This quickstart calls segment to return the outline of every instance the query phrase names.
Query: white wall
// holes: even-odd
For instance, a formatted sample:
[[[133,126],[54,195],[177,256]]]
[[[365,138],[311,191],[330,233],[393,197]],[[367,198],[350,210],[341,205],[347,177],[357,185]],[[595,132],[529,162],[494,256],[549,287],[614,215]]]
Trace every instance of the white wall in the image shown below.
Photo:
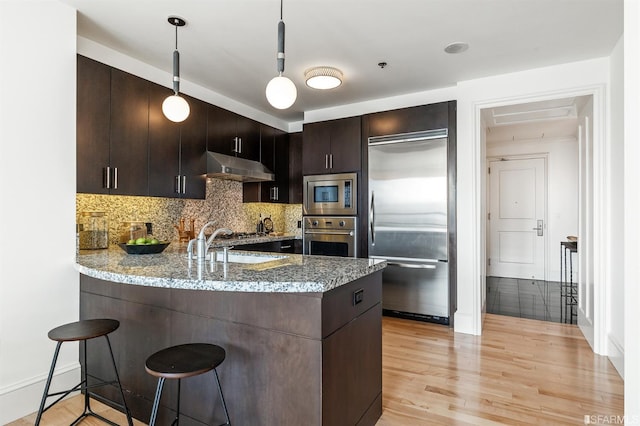
[[[5,0],[0,2],[0,16],[4,17],[0,30],[0,45],[2,93],[0,97],[0,180],[3,184],[0,216],[3,232],[0,250],[0,425],[37,410],[55,346],[47,337],[48,331],[55,326],[78,319],[78,275],[73,266],[75,254],[75,97],[76,14],[74,10],[56,1]],[[58,372],[67,372],[57,383],[72,386],[79,381],[77,344],[65,344],[60,356]]]
[[[548,203],[547,230],[546,265],[547,279],[551,281],[560,281],[560,241],[566,241],[566,235],[577,235],[578,227],[578,201],[577,197],[578,181],[578,148],[576,138],[545,138],[541,139],[497,141],[487,144],[487,157],[498,157],[515,156],[531,154],[547,154],[547,175]]]
[[[640,355],[640,340],[636,326],[640,323],[640,310],[638,306],[640,299],[640,223],[639,219],[640,205],[640,168],[638,164],[640,156],[640,3],[636,0],[625,0],[624,5],[624,92],[624,213],[624,269],[625,329],[624,334],[625,412],[629,419],[628,423],[640,423]]]
[[[607,291],[607,305],[611,306],[609,320],[606,325],[607,343],[606,353],[622,377],[624,377],[624,339],[625,325],[624,320],[625,312],[624,267],[624,182],[624,44],[622,36],[612,53],[610,70],[611,80],[610,91],[611,105],[610,114],[611,118],[610,135],[611,142],[608,146],[610,162],[606,205],[609,210],[610,221],[608,230],[606,234],[609,240],[607,244],[610,248],[608,254],[611,267],[609,273]]]

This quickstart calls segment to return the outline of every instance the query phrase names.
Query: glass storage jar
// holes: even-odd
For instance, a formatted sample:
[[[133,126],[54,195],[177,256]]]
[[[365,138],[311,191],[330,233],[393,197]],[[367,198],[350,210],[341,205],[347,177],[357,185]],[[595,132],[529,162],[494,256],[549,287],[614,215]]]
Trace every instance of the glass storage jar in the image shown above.
[[[145,222],[137,221],[132,221],[128,222],[121,222],[119,241],[121,243],[126,243],[131,240],[135,240],[139,238],[143,238],[147,237],[147,228]]]
[[[78,227],[78,235],[79,241],[78,243],[79,249],[103,249],[108,248],[108,222],[104,212],[95,211],[81,212]]]

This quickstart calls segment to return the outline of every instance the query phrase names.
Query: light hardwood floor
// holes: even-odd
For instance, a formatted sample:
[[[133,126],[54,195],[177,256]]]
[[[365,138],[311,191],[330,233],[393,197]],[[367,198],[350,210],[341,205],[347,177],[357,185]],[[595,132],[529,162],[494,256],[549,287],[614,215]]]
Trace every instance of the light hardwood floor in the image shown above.
[[[623,382],[607,358],[594,354],[576,326],[487,314],[482,337],[456,334],[444,326],[386,317],[383,318],[383,414],[376,426],[447,425],[584,425],[585,416],[623,416]],[[68,425],[82,408],[82,398],[78,396],[56,406],[46,413],[42,423],[46,426]],[[127,424],[123,415],[95,402],[95,410],[121,424]],[[20,426],[35,423],[35,413],[9,425]],[[90,419],[82,423],[88,425],[103,425],[98,420]]]

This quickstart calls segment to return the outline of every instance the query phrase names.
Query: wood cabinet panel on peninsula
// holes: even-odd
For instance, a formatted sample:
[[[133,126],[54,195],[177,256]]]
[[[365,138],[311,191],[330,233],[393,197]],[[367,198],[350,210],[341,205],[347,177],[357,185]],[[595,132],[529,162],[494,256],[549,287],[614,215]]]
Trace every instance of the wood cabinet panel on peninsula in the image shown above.
[[[135,418],[148,422],[156,380],[144,371],[144,360],[152,353],[166,346],[196,341],[216,343],[225,348],[228,356],[218,370],[232,422],[239,425],[280,425],[373,426],[381,415],[382,403],[381,269],[323,292],[234,291],[233,283],[224,291],[201,289],[124,284],[80,274],[80,318],[105,317],[118,319],[122,325],[112,339],[116,361],[129,406]],[[195,424],[219,424],[222,417],[214,382],[208,377],[191,378],[181,406]],[[112,374],[108,352],[91,350],[87,362],[98,379]],[[173,403],[162,404],[158,422],[167,424],[174,418]],[[109,387],[95,390],[101,395],[115,401],[118,397]],[[175,387],[170,385],[166,401],[175,401]],[[305,263],[311,261],[299,255],[296,260]]]
[[[361,168],[361,118],[358,116],[327,121],[305,124],[303,128],[303,175],[307,175],[331,173],[358,172]]]

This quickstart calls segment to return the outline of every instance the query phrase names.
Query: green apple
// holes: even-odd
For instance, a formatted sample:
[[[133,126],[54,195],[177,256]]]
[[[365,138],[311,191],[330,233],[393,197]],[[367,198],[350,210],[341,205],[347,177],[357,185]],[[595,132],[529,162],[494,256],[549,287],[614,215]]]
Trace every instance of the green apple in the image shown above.
[[[159,240],[158,240],[154,238],[152,240],[151,238],[150,244],[158,244],[160,243]]]
[[[128,240],[126,244],[129,245],[134,245],[136,244],[136,240],[135,239],[132,239]]]
[[[142,237],[135,240],[135,244],[138,245],[142,245],[146,244],[146,238]]]

